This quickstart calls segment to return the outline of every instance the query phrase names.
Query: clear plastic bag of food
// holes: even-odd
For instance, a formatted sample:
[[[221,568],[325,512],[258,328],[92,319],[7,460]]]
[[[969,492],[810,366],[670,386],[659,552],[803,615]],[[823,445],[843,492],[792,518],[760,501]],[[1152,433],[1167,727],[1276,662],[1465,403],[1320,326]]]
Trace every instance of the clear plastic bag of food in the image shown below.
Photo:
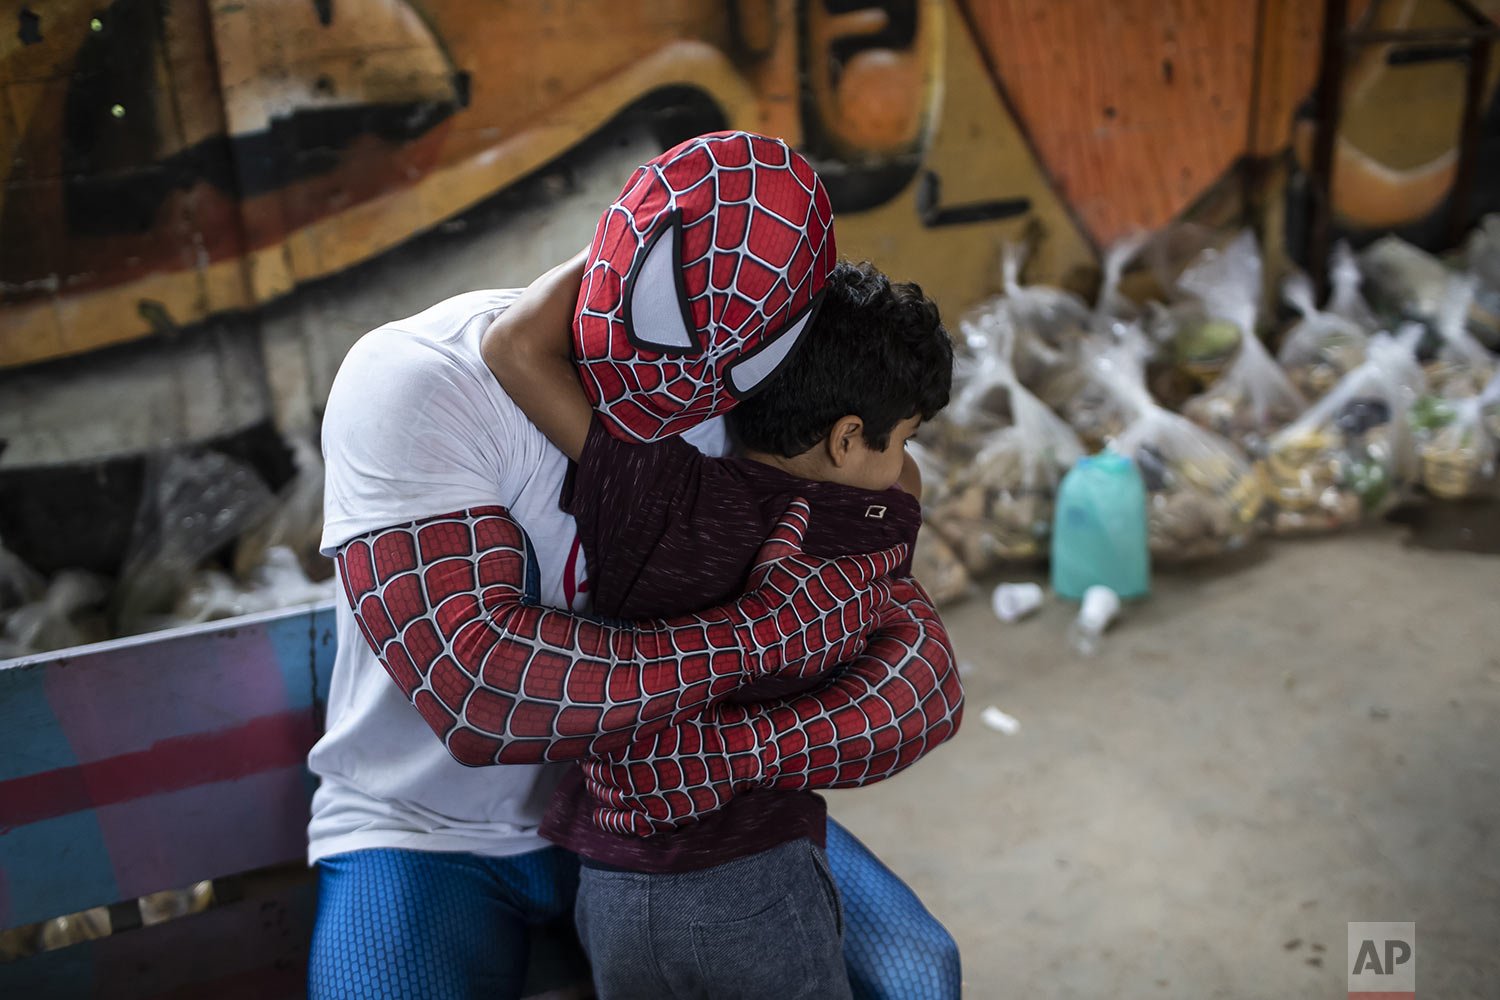
[[[1486,401],[1481,395],[1455,400],[1424,395],[1413,408],[1410,415],[1418,463],[1418,480],[1430,495],[1445,499],[1466,499],[1489,495],[1493,492],[1496,466],[1496,440],[1486,425],[1484,407]]]
[[[972,455],[965,454],[952,465],[942,499],[933,503],[930,521],[959,557],[971,575],[985,572],[1002,563],[1034,559],[1046,553],[1056,489],[1063,474],[1083,453],[1082,446],[1069,426],[1020,383],[1008,361],[1016,332],[1006,316],[994,317],[989,331],[978,331],[966,323],[965,336],[984,344],[982,361],[947,409],[947,417],[957,427],[981,428]]]
[[[1421,393],[1424,380],[1412,348],[1421,330],[1410,327],[1399,340],[1380,333],[1370,339],[1366,361],[1349,373],[1299,419],[1273,437],[1261,467],[1273,511],[1273,531],[1284,534],[1336,530],[1384,512],[1395,503],[1413,474],[1414,458],[1408,424],[1408,411]]]
[[[991,301],[991,315],[1005,315],[1014,329],[1013,342],[1009,362],[1023,385],[1039,394],[1059,380],[1066,381],[1076,365],[1074,353],[1078,340],[1088,332],[1092,313],[1083,300],[1071,292],[1046,285],[1021,286],[1019,277],[1025,262],[1025,251],[1020,245],[1008,243],[1002,247],[1002,272],[1003,296]]]
[[[1120,434],[1138,414],[1133,397],[1118,391],[1109,381],[1099,379],[1095,369],[1100,358],[1116,354],[1126,357],[1143,372],[1154,351],[1151,341],[1137,324],[1118,325],[1111,339],[1091,338],[1080,347],[1076,383],[1065,397],[1054,403],[1044,398],[1075,432],[1088,453],[1098,451]]]
[[[1242,335],[1238,354],[1229,367],[1209,389],[1187,401],[1182,412],[1196,423],[1238,444],[1250,456],[1260,456],[1270,436],[1296,418],[1307,407],[1304,399],[1252,330]]]
[[[939,470],[945,481],[949,469],[972,460],[987,433],[1001,428],[1008,417],[1005,391],[990,375],[1001,362],[996,355],[995,330],[1000,327],[1012,328],[1005,309],[977,308],[960,322],[957,343],[962,346],[955,353],[950,404],[933,419],[923,424],[918,434],[926,457],[920,462],[925,494],[934,487],[928,476],[929,467]]]
[[[1428,391],[1437,396],[1452,399],[1469,397],[1480,394],[1495,372],[1495,360],[1478,340],[1466,329],[1476,283],[1471,276],[1452,275],[1444,289],[1436,319],[1431,328],[1438,338],[1438,345],[1433,358],[1424,364]]]
[[[1154,337],[1168,347],[1176,365],[1202,387],[1211,386],[1232,363],[1245,330],[1253,330],[1261,282],[1261,259],[1252,233],[1244,231],[1223,248],[1205,248],[1178,278],[1177,288],[1186,298],[1155,314],[1152,327]]]
[[[1026,286],[1020,284],[1020,274],[1026,261],[1026,251],[1020,245],[1008,243],[1002,247],[1002,280],[1006,310],[1015,327],[1017,347],[1031,336],[1052,347],[1065,347],[1073,335],[1088,331],[1092,313],[1085,302],[1078,296],[1063,289],[1039,284]]]
[[[1331,290],[1326,312],[1354,324],[1367,335],[1376,332],[1381,328],[1381,323],[1360,291],[1363,279],[1357,260],[1347,241],[1340,240],[1335,246],[1330,259],[1330,280]]]
[[[1288,278],[1283,287],[1283,298],[1300,314],[1301,319],[1286,333],[1277,357],[1292,384],[1309,400],[1316,400],[1327,394],[1343,376],[1364,362],[1369,336],[1359,324],[1331,310],[1326,312],[1316,308],[1311,281],[1305,275],[1297,274]]]
[[[1148,493],[1148,526],[1152,559],[1165,564],[1190,562],[1242,548],[1254,537],[1265,500],[1262,487],[1249,462],[1234,444],[1159,406],[1146,390],[1144,370],[1139,352],[1124,343],[1091,358],[1091,375],[1132,417],[1110,444],[1137,463]]]
[[[1258,453],[1269,435],[1292,420],[1306,406],[1301,396],[1269,354],[1255,332],[1261,284],[1262,264],[1253,234],[1246,229],[1221,251],[1207,252],[1179,281],[1180,288],[1196,297],[1210,317],[1235,326],[1237,347],[1233,358],[1210,387],[1184,404],[1183,412],[1189,419],[1243,447],[1251,456]]]

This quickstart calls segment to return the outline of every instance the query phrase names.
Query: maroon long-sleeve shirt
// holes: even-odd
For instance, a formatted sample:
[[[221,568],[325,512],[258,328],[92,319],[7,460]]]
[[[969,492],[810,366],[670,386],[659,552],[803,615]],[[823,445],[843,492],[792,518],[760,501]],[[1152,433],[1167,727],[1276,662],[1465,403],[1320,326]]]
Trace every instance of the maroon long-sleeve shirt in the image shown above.
[[[767,465],[742,458],[710,458],[677,438],[644,445],[616,440],[595,420],[575,471],[563,489],[562,507],[574,515],[589,570],[594,613],[631,620],[689,613],[723,604],[739,596],[760,547],[794,497],[806,498],[811,514],[803,546],[809,554],[822,557],[871,552],[900,543],[914,545],[921,522],[919,501],[898,489],[877,492],[799,478]],[[658,873],[703,869],[804,837],[823,844],[827,810],[821,797],[809,791],[759,790],[733,798],[721,811],[681,829],[645,838],[608,833],[593,824],[594,802],[587,793],[580,769],[573,766],[558,788],[541,829],[543,836],[593,862],[634,871]],[[765,678],[738,691],[735,701],[780,699],[818,687],[828,676],[804,679]],[[909,560],[896,574],[909,574]]]

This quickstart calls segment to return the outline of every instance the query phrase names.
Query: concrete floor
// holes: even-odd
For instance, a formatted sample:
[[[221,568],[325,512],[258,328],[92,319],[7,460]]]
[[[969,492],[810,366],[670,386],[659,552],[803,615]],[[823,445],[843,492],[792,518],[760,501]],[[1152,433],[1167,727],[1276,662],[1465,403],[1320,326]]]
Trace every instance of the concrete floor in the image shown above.
[[[944,611],[960,657],[969,663],[966,719],[960,735],[912,770],[876,788],[832,794],[832,812],[906,878],[962,946],[967,997],[1326,998],[1346,995],[1347,921],[1416,920],[1418,995],[1452,999],[1500,994],[1500,557],[1409,548],[1400,528],[1382,527],[1358,535],[1267,544],[1230,566],[1159,577],[1151,600],[1129,609],[1096,658],[1076,656],[1065,642],[1072,607],[1052,601],[1032,621],[1002,626],[979,596]],[[981,725],[980,711],[992,703],[1020,719],[1019,733],[1004,736]]]

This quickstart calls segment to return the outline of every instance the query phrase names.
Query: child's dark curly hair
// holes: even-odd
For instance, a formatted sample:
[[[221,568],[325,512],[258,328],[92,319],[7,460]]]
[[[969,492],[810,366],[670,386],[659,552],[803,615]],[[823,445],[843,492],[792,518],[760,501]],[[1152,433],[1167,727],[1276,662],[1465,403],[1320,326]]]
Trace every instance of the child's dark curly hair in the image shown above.
[[[838,419],[851,413],[862,419],[866,443],[883,451],[896,424],[917,414],[928,421],[948,403],[951,386],[953,349],[936,306],[915,283],[893,282],[871,264],[840,262],[831,273],[820,307],[793,360],[757,394],[730,411],[727,420],[732,438],[744,449],[785,457],[801,454],[823,439]]]

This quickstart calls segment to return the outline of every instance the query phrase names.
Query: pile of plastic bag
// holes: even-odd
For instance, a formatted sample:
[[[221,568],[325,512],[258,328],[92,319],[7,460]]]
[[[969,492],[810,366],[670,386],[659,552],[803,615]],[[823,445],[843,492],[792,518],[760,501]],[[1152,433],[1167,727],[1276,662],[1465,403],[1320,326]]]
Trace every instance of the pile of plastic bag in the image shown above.
[[[1311,282],[1304,274],[1290,276],[1284,286],[1284,298],[1301,317],[1287,333],[1278,352],[1278,360],[1285,369],[1291,382],[1307,400],[1317,400],[1326,395],[1342,377],[1365,361],[1371,327],[1366,327],[1331,309],[1323,311],[1316,306]],[[1355,267],[1353,278],[1357,287],[1358,273]],[[1339,288],[1340,278],[1335,276],[1335,288]],[[1350,267],[1353,258],[1346,258]]]
[[[1250,456],[1261,454],[1269,436],[1290,422],[1305,408],[1305,401],[1260,341],[1256,330],[1257,304],[1261,291],[1262,264],[1253,234],[1245,230],[1221,251],[1207,250],[1201,260],[1186,272],[1178,284],[1184,291],[1196,297],[1211,320],[1231,323],[1237,332],[1238,351],[1208,389],[1185,403],[1182,413],[1201,426],[1240,445]]]
[[[976,318],[1005,315],[1014,327],[1013,344],[1008,360],[1022,385],[1052,403],[1056,394],[1066,394],[1070,374],[1075,367],[1074,349],[1079,338],[1088,332],[1092,319],[1091,310],[1081,298],[1065,290],[1044,285],[1022,286],[1019,276],[1025,262],[1025,250],[1017,244],[1006,244],[1002,249],[1002,296],[981,305],[971,313]]]
[[[1334,388],[1300,418],[1270,440],[1262,467],[1273,511],[1273,529],[1280,534],[1322,531],[1350,526],[1387,510],[1398,500],[1413,471],[1407,414],[1422,392],[1426,380],[1412,350],[1421,331],[1413,326],[1399,339],[1378,333],[1369,343],[1367,360],[1344,376]]]
[[[1112,447],[1138,464],[1148,495],[1148,526],[1152,559],[1167,563],[1181,563],[1199,560],[1242,548],[1254,537],[1265,499],[1261,483],[1245,456],[1230,442],[1159,406],[1148,393],[1139,339],[1128,339],[1091,357],[1090,376],[1130,417],[1123,430],[1110,441]]]
[[[984,573],[1004,563],[1034,560],[1046,554],[1056,490],[1064,472],[1083,455],[1083,448],[1067,424],[1021,384],[1010,363],[1018,331],[1007,311],[978,315],[961,327],[974,358],[959,375],[957,393],[931,434],[943,449],[929,458],[923,479],[936,478],[930,494],[924,485],[924,501],[929,511],[929,527],[947,543],[969,575]]]
[[[1092,361],[1101,352],[1127,341],[1138,348],[1146,344],[1140,333],[1140,308],[1118,291],[1126,265],[1137,255],[1145,242],[1145,233],[1120,240],[1104,252],[1104,274],[1097,305],[1089,322],[1089,336],[1077,335],[1070,352],[1070,366],[1049,385],[1038,388],[1038,395],[1071,425],[1089,452],[1097,451],[1122,432],[1134,414],[1108,387],[1095,380],[1090,373]]]

